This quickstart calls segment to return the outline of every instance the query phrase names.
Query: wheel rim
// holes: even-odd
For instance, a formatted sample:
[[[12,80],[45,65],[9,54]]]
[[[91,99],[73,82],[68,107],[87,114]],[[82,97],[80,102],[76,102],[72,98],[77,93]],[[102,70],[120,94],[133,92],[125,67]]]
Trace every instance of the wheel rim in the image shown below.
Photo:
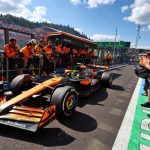
[[[64,112],[65,116],[71,116],[76,106],[76,96],[74,95],[70,95],[65,102],[64,108]]]
[[[72,110],[74,108],[75,104],[75,99],[74,95],[70,95],[67,100],[66,102],[66,106],[67,110]]]

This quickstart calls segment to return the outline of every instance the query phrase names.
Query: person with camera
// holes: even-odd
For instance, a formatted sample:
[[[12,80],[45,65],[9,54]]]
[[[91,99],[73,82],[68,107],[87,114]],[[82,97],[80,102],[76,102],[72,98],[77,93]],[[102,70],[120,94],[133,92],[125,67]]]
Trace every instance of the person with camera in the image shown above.
[[[139,66],[140,66],[144,69],[145,69],[146,74],[148,72],[149,72],[147,69],[147,67],[146,69],[143,63],[145,63],[142,61],[146,58],[143,57],[147,57],[147,54],[143,53],[145,54],[140,55],[139,58]],[[143,79],[145,80],[144,87],[144,92],[141,94],[144,96],[148,96],[148,93],[149,83],[147,78],[147,77]]]
[[[150,108],[150,53],[147,53],[147,55],[140,58],[142,59],[139,61],[141,61],[141,65],[145,67],[145,71],[143,71],[143,78],[145,78],[148,86],[147,92],[148,94],[148,101],[145,103],[140,105],[143,107],[147,107]]]

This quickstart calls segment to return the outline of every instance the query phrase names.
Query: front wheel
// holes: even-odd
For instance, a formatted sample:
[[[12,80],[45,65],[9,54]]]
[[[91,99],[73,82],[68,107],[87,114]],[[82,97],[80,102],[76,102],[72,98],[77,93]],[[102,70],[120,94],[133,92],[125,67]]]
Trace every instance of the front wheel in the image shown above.
[[[76,107],[78,102],[78,96],[77,92],[73,87],[69,86],[65,86],[63,87],[58,87],[54,92],[52,95],[51,99],[51,103],[52,105],[56,105],[56,112],[57,116],[68,117],[72,115],[75,110]]]
[[[29,74],[21,74],[23,75],[19,75],[12,80],[11,84],[11,88],[12,92],[15,96],[18,95],[23,91],[30,89],[32,86],[33,79],[32,78]]]

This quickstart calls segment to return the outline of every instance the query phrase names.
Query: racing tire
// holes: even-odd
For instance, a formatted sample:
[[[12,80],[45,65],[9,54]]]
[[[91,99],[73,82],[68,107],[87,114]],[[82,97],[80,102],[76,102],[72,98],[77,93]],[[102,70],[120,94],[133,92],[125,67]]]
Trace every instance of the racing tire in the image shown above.
[[[31,76],[28,74],[21,74],[23,75],[19,75],[12,80],[11,85],[11,90],[14,96],[15,95],[19,95],[21,92],[29,89],[32,88],[32,84],[33,80]]]
[[[52,95],[51,100],[51,105],[56,105],[56,116],[59,117],[70,117],[73,113],[74,112],[78,102],[78,94],[74,87],[69,86],[65,86],[63,87],[58,87],[54,92]]]
[[[104,72],[101,77],[102,86],[106,87],[110,87],[112,84],[113,79],[111,74],[107,72]]]

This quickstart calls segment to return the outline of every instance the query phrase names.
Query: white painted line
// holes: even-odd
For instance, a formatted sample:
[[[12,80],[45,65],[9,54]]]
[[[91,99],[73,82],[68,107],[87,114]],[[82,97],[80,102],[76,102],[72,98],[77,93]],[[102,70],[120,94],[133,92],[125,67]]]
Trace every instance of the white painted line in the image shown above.
[[[111,68],[111,66],[109,70],[114,70],[120,68],[125,67],[125,65],[119,65],[121,66],[116,66]]]
[[[112,149],[113,150],[122,150],[120,149],[127,150],[128,148],[128,144],[131,132],[134,116],[137,104],[139,93],[141,85],[142,80],[140,77],[137,83],[136,87],[133,94],[128,107],[125,115],[120,128],[117,136],[113,146]]]

